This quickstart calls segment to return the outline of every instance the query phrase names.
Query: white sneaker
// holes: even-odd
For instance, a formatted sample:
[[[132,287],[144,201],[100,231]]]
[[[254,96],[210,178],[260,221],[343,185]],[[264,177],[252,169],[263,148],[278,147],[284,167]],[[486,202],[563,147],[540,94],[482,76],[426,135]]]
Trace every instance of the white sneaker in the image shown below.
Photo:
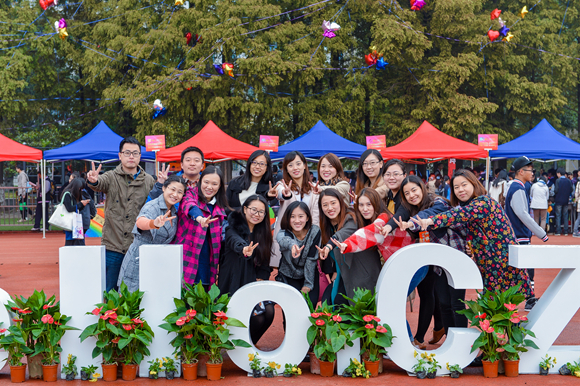
[[[16,222],[20,223],[24,221],[23,219],[20,219]]]

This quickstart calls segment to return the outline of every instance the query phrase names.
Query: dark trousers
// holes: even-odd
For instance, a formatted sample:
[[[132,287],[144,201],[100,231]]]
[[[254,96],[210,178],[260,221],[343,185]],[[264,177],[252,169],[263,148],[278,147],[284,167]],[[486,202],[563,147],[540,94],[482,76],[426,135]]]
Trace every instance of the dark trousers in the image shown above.
[[[463,315],[457,314],[457,311],[464,310],[466,305],[460,300],[464,300],[466,291],[465,289],[455,289],[449,285],[445,271],[440,276],[437,276],[435,280],[435,293],[439,304],[442,323],[446,333],[447,333],[449,327],[467,327],[468,323],[467,318]]]
[[[252,315],[250,318],[250,325],[249,323],[250,334],[253,344],[257,344],[260,339],[268,329],[271,325],[274,319],[275,313],[275,308],[274,303],[267,303],[264,307],[265,311],[258,315]]]
[[[35,217],[35,221],[34,228],[41,228],[42,217],[42,202],[38,203],[37,202]],[[44,218],[44,223],[42,226],[44,229],[48,229],[48,215],[49,203],[45,203]]]
[[[28,208],[26,207],[27,203],[27,196],[26,192],[23,196],[19,196],[18,205],[19,203],[19,209],[22,221],[23,219],[24,221],[27,217]]]
[[[418,323],[417,331],[415,335],[416,340],[421,343],[424,341],[424,337],[428,329],[431,322],[431,318],[434,317],[434,330],[438,331],[443,328],[440,307],[438,303],[438,299],[435,295],[435,282],[438,275],[433,270],[433,266],[429,266],[429,269],[424,279],[417,285],[417,289],[420,300]]]

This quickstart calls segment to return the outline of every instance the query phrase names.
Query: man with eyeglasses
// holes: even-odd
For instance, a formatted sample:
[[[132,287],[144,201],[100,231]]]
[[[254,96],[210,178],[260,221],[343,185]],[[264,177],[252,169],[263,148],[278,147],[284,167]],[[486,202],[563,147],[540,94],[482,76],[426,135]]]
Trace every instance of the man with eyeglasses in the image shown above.
[[[523,245],[529,245],[532,233],[545,242],[549,240],[545,230],[535,222],[529,211],[529,197],[525,187],[526,183],[530,183],[534,178],[533,162],[528,158],[524,156],[516,159],[513,163],[511,168],[515,175],[514,181],[510,186],[507,193],[505,201],[505,211],[514,231],[518,244]],[[528,310],[532,309],[537,300],[534,296],[526,300],[525,308]],[[534,289],[534,269],[528,269],[532,290]]]
[[[133,240],[132,231],[135,225],[136,219],[150,192],[155,182],[152,176],[147,174],[139,165],[141,154],[141,146],[137,139],[129,137],[122,140],[119,147],[119,157],[121,162],[115,169],[100,175],[101,165],[96,169],[92,162],[92,170],[87,173],[87,180],[92,189],[106,194],[105,209],[105,220],[103,228],[102,244],[106,246],[106,291],[116,287],[120,269],[124,256]]]

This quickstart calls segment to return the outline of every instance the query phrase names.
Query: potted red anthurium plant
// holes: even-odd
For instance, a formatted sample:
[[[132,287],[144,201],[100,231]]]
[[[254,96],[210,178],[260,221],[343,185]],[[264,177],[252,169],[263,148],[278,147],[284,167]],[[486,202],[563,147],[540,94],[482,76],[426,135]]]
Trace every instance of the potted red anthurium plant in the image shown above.
[[[470,321],[472,326],[479,328],[481,332],[478,338],[473,344],[471,352],[479,349],[483,352],[484,376],[489,377],[497,377],[497,361],[503,357],[507,375],[512,376],[517,376],[517,367],[514,369],[510,368],[510,361],[517,360],[519,363],[519,353],[528,351],[527,347],[538,348],[534,342],[525,338],[529,336],[536,338],[533,332],[527,329],[520,323],[527,322],[527,317],[519,313],[517,306],[525,300],[525,296],[519,293],[520,285],[516,285],[505,291],[485,291],[485,293],[478,293],[478,299],[471,301],[464,301],[468,308],[457,312],[465,315]]]
[[[153,333],[149,325],[141,317],[142,310],[139,306],[144,293],[141,291],[129,292],[126,285],[122,283],[119,292],[112,290],[104,294],[105,302],[97,304],[95,309],[89,313],[99,317],[97,323],[87,326],[80,336],[82,342],[89,337],[97,337],[96,346],[92,354],[94,358],[102,354],[103,358],[103,379],[108,380],[116,380],[116,373],[117,361],[123,360],[123,380],[132,380],[136,378],[137,367],[146,355],[150,355],[148,347],[152,343]]]
[[[227,316],[227,308],[230,298],[227,294],[220,295],[220,290],[215,284],[211,286],[210,290],[206,292],[201,282],[194,286],[186,285],[182,294],[183,304],[179,303],[178,314],[172,317],[179,316],[174,324],[184,326],[189,324],[191,331],[189,339],[200,339],[201,352],[210,356],[206,365],[208,380],[219,380],[221,376],[221,371],[223,360],[221,349],[231,350],[236,347],[251,347],[246,341],[237,339],[230,340],[230,327],[240,327],[245,328],[244,324],[238,320]],[[188,309],[192,311],[187,315]]]
[[[308,317],[312,324],[307,331],[307,338],[309,345],[314,345],[313,352],[320,362],[320,372],[321,376],[329,377],[334,374],[334,366],[336,359],[336,353],[347,345],[352,346],[349,336],[346,332],[349,326],[342,323],[342,316],[337,312],[332,312],[332,308],[325,301]]]
[[[343,316],[346,321],[351,322],[349,327],[352,331],[350,339],[353,340],[357,338],[361,339],[361,354],[364,359],[365,368],[370,371],[372,377],[378,376],[379,370],[379,365],[382,358],[382,354],[386,354],[386,348],[391,347],[393,337],[391,328],[386,323],[380,324],[381,319],[376,316],[376,307],[375,296],[370,290],[357,288],[352,299],[346,298],[350,302],[343,307]]]
[[[11,381],[14,383],[24,382],[26,371],[26,364],[22,363],[22,358],[27,354],[33,353],[33,350],[26,346],[26,337],[20,322],[16,322],[16,324],[12,325],[7,329],[2,327],[0,330],[0,346],[9,354],[7,360],[10,367]]]

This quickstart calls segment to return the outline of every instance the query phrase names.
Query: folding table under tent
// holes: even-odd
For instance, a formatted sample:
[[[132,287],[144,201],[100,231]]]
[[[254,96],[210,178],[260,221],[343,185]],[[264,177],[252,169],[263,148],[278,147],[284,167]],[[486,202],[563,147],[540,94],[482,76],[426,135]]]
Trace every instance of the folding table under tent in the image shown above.
[[[204,154],[205,161],[216,162],[220,162],[230,160],[246,160],[254,151],[258,150],[258,147],[245,143],[230,136],[221,130],[211,119],[197,134],[188,140],[181,144],[158,152],[158,161],[163,162],[180,161],[182,151],[191,146],[198,147]]]
[[[97,126],[84,136],[73,142],[60,148],[49,150],[44,152],[44,159],[50,162],[73,160],[97,161],[103,163],[119,161],[119,145],[123,138],[111,130],[105,122],[101,121]],[[145,146],[141,146],[141,161],[155,161],[155,156],[154,152],[146,152]]]
[[[279,160],[292,151],[300,151],[308,159],[318,159],[328,153],[332,153],[341,158],[358,159],[367,148],[364,146],[348,140],[331,131],[320,119],[310,130],[296,139],[278,148],[278,152],[271,152],[270,157],[274,160]]]
[[[531,159],[544,160],[576,160],[580,159],[580,144],[564,135],[555,129],[546,119],[542,119],[534,128],[521,136],[509,142],[498,146],[498,150],[490,151],[490,158],[497,159],[516,158],[522,156],[526,156]]]
[[[468,160],[477,159],[483,159],[488,157],[488,153],[477,145],[455,138],[444,133],[437,129],[425,120],[412,135],[400,143],[382,150],[381,151],[382,156],[386,159],[394,159],[396,158],[417,163],[429,163],[451,158]]]

